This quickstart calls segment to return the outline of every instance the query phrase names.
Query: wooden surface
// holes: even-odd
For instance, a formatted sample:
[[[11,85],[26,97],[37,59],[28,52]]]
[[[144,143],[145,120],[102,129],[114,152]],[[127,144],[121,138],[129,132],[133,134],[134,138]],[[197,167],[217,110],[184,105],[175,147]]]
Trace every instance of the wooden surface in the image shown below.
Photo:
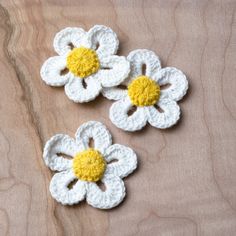
[[[172,0],[164,1],[77,1],[52,0],[48,1],[0,0],[0,15],[0,161],[0,235],[51,235],[104,235],[119,236],[133,235],[190,236],[194,235],[211,236],[223,236],[236,235],[236,104],[235,99],[236,91],[236,19],[235,15],[236,1]],[[190,83],[188,95],[180,103],[183,116],[178,125],[173,128],[161,131],[148,126],[143,131],[132,134],[121,131],[112,125],[108,118],[108,109],[112,103],[101,97],[88,104],[75,104],[65,96],[63,88],[53,88],[45,85],[40,78],[39,71],[42,64],[48,57],[55,55],[52,44],[55,33],[66,26],[76,26],[88,29],[95,24],[102,24],[112,27],[117,33],[120,40],[120,49],[119,54],[126,55],[132,50],[139,48],[147,48],[156,52],[162,60],[163,66],[174,66],[185,72]],[[107,211],[98,210],[89,206],[84,202],[74,207],[66,207],[56,203],[51,197],[48,188],[52,174],[42,161],[42,149],[45,142],[55,133],[65,133],[73,136],[79,125],[88,120],[96,120],[106,123],[113,135],[115,142],[131,146],[139,155],[139,169],[132,175],[125,179],[127,190],[127,197],[121,205],[115,209]]]

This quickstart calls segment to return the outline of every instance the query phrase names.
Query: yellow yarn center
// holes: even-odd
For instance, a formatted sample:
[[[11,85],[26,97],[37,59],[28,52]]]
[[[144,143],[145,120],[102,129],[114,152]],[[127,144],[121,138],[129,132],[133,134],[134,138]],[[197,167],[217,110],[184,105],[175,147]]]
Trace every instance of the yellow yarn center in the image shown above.
[[[140,106],[149,106],[153,105],[159,100],[160,96],[160,86],[153,80],[146,76],[138,76],[135,80],[134,79],[128,87],[128,94],[133,105]]]
[[[91,181],[95,182],[100,180],[102,178],[106,168],[106,163],[101,153],[98,151],[92,148],[83,151],[76,154],[73,160],[73,170],[76,177],[81,180],[87,181]]]
[[[72,72],[75,76],[79,76],[80,78],[84,78],[98,71],[98,70],[100,66],[99,60],[97,54],[94,50],[88,48],[82,47],[78,47],[80,48],[75,48],[68,54],[66,62],[67,62],[67,67],[71,73]]]

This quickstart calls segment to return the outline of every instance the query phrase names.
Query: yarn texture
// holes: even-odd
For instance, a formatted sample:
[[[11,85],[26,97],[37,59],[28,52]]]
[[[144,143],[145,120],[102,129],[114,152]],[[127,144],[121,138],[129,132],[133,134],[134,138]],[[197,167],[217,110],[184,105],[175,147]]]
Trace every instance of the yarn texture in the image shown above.
[[[160,96],[160,86],[154,81],[150,79],[146,76],[139,76],[129,84],[128,89],[128,94],[131,101],[133,105],[140,106],[148,106],[153,105],[156,103]]]
[[[103,157],[100,152],[91,148],[76,154],[73,160],[73,170],[76,177],[81,180],[88,181],[96,182],[101,179],[105,171],[106,167],[106,163]]]
[[[132,173],[137,168],[137,157],[133,150],[125,146],[117,144],[112,144],[111,134],[102,123],[94,121],[89,121],[79,127],[75,135],[75,139],[63,134],[57,134],[47,141],[44,148],[43,157],[46,165],[53,171],[59,171],[52,177],[49,189],[53,198],[57,201],[65,205],[72,205],[78,203],[86,198],[87,203],[96,208],[105,209],[109,209],[116,206],[123,201],[126,194],[124,183],[122,179]],[[97,183],[100,180],[105,186],[105,191],[101,190]],[[89,141],[91,137],[94,141],[94,148],[89,148]],[[65,158],[62,155],[64,154],[71,157],[71,159]],[[110,162],[114,160],[118,160],[115,162]],[[72,188],[70,185],[73,183]]]
[[[161,68],[161,64],[159,58],[154,52],[144,49],[138,49],[130,53],[127,58],[130,63],[131,69],[129,76],[122,84],[128,87],[127,89],[121,89],[117,87],[107,88],[103,90],[103,95],[110,100],[118,100],[113,103],[110,109],[109,114],[110,119],[117,127],[127,131],[134,131],[142,129],[149,122],[153,127],[163,129],[168,128],[176,124],[180,117],[180,109],[177,103],[177,101],[181,100],[186,93],[188,88],[188,82],[185,75],[179,70],[173,67]],[[138,107],[132,115],[128,115],[129,110],[134,106]],[[145,72],[143,72],[143,65],[147,66]],[[162,88],[163,85],[170,85],[166,88]]]
[[[54,39],[53,45],[55,50],[58,54],[58,56],[54,56],[47,59],[42,66],[40,72],[42,80],[47,84],[51,86],[65,86],[65,92],[69,99],[77,103],[88,102],[95,99],[104,88],[113,87],[122,83],[128,75],[130,71],[130,66],[129,62],[125,57],[115,55],[118,49],[119,43],[117,36],[113,30],[103,25],[96,25],[87,32],[81,28],[71,27],[66,28],[57,33]]]
[[[75,76],[77,76],[80,78],[84,78],[98,71],[100,65],[98,57],[95,51],[94,50],[83,47],[78,47],[80,48],[75,48],[68,54],[67,59],[67,67],[71,73],[72,72]]]

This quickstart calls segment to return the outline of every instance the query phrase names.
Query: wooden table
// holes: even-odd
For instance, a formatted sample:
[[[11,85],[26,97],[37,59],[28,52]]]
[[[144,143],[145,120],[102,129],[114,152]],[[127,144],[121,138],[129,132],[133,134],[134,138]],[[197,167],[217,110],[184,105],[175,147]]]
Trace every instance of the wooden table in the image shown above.
[[[0,235],[38,235],[42,236],[47,235],[109,235],[114,236],[137,235],[185,236],[200,235],[225,236],[236,235],[236,82],[236,19],[235,15],[236,1],[172,0],[164,1],[77,1],[1,0],[0,15],[0,135]],[[49,57],[55,55],[52,44],[55,33],[67,26],[78,26],[87,30],[95,24],[104,24],[116,31],[120,40],[119,55],[126,55],[132,50],[139,48],[147,48],[153,50],[160,56],[163,66],[174,66],[182,70],[187,75],[190,85],[189,93],[180,103],[182,114],[181,121],[173,128],[166,130],[160,130],[147,126],[142,132],[128,133],[117,129],[108,118],[108,112],[111,102],[101,96],[95,101],[88,104],[75,104],[66,97],[63,88],[54,88],[45,85],[40,78],[39,71],[43,62]],[[106,124],[114,138],[114,142],[130,146],[137,152],[139,160],[139,169],[132,175],[125,179],[127,194],[125,201],[118,207],[112,210],[104,211],[93,208],[84,202],[74,207],[65,207],[55,202],[49,193],[48,186],[53,173],[46,167],[42,158],[42,149],[46,141],[55,133],[64,133],[73,136],[79,125],[88,120],[97,120]]]

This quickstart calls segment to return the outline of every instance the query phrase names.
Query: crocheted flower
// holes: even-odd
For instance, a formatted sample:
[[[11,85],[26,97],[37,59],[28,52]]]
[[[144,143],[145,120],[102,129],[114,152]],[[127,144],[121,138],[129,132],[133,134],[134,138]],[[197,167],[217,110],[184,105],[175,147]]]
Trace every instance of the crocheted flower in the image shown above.
[[[55,50],[60,56],[51,57],[45,61],[40,71],[41,77],[45,82],[47,84],[53,86],[61,86],[65,85],[65,92],[68,97],[75,102],[87,102],[95,99],[99,94],[103,88],[115,86],[119,85],[128,76],[130,69],[129,62],[122,56],[113,55],[117,52],[119,43],[117,36],[110,28],[100,25],[96,25],[86,32],[81,28],[65,28],[56,34],[53,45]]]
[[[113,104],[110,109],[110,120],[118,127],[127,131],[133,131],[140,130],[148,122],[154,127],[163,129],[174,125],[178,120],[180,116],[180,109],[177,103],[186,93],[188,86],[188,82],[185,75],[179,70],[173,67],[168,67],[161,69],[161,64],[159,58],[151,51],[143,49],[138,49],[130,53],[127,58],[130,62],[131,68],[130,74],[123,84],[128,86],[127,90],[116,87],[112,88],[108,88],[103,91],[103,95],[109,99],[118,101]],[[134,106],[138,109],[131,115],[128,115],[129,110]],[[170,85],[169,87],[164,89],[162,85]]]
[[[75,140],[68,136],[69,135],[59,134],[54,136],[45,144],[43,155],[45,163],[51,170],[60,172],[54,175],[50,183],[50,190],[52,197],[61,203],[70,205],[78,203],[86,198],[88,204],[89,204],[96,208],[107,209],[117,206],[125,198],[125,187],[122,178],[126,177],[136,169],[137,165],[137,158],[133,150],[125,146],[117,144],[111,145],[112,143],[111,135],[104,125],[99,122],[91,121],[82,125],[77,131],[75,136]],[[106,189],[102,190],[97,184],[99,180],[104,184]],[[89,142],[91,138],[94,140],[94,148],[89,147]],[[63,157],[61,153],[71,157],[71,159]]]

